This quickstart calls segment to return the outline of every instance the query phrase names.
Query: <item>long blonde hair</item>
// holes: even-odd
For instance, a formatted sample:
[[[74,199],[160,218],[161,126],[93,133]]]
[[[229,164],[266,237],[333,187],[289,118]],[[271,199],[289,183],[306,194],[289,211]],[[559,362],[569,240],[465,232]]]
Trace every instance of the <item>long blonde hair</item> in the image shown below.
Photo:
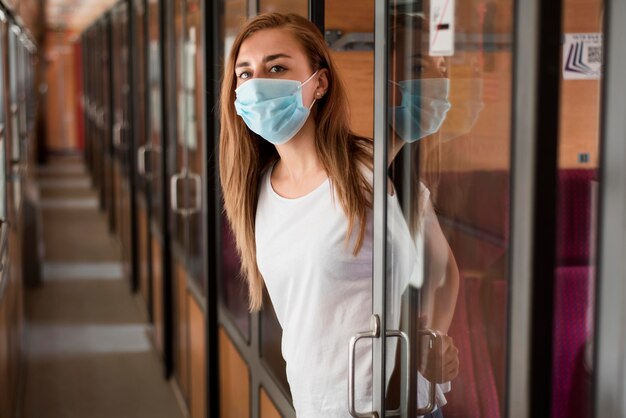
[[[219,160],[220,177],[225,210],[235,237],[238,252],[241,259],[241,271],[249,286],[249,310],[259,310],[262,304],[263,280],[256,263],[255,226],[255,216],[258,198],[258,186],[263,171],[279,158],[275,147],[248,129],[242,119],[236,115],[234,105],[236,84],[235,63],[242,43],[253,34],[262,30],[279,28],[288,30],[302,47],[313,70],[326,69],[328,73],[329,87],[323,98],[318,100],[311,114],[316,124],[315,140],[317,154],[328,176],[337,199],[346,215],[348,222],[346,241],[347,245],[355,226],[359,225],[359,233],[352,252],[357,255],[362,246],[366,229],[367,211],[372,205],[372,187],[362,167],[372,169],[372,141],[354,134],[350,129],[347,97],[336,67],[332,61],[330,52],[321,33],[313,23],[302,17],[294,14],[269,13],[260,15],[250,20],[235,39],[226,64],[222,84],[220,106],[220,120],[221,124]]]

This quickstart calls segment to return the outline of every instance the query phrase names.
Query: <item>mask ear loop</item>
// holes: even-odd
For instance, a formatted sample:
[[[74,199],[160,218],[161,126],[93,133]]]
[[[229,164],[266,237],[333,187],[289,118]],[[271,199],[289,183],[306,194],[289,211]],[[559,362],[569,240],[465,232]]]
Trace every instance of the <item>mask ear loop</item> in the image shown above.
[[[300,88],[301,89],[307,83],[317,74],[319,70],[316,70],[312,75],[303,82],[301,83]],[[316,101],[316,99],[314,98],[310,106],[308,107],[309,111],[311,110]]]
[[[301,88],[311,80],[319,71],[320,70],[316,70],[312,75],[303,82],[301,83],[300,88]]]

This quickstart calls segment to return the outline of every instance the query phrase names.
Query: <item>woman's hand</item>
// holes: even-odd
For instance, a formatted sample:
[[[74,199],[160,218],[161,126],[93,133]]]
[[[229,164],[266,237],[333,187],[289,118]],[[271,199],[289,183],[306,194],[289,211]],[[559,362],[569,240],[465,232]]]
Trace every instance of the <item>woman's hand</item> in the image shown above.
[[[458,375],[459,369],[459,351],[455,345],[453,340],[450,336],[440,334],[434,341],[432,348],[430,348],[428,343],[422,343],[422,360],[420,366],[420,371],[427,380],[434,383],[444,383],[453,380]]]

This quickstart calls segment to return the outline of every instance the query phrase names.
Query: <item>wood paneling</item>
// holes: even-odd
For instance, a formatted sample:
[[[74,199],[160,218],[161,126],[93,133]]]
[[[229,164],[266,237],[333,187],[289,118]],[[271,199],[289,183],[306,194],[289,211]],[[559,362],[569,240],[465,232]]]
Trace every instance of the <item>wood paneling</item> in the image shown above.
[[[220,361],[219,370],[220,392],[220,418],[246,418],[250,417],[250,381],[248,368],[245,362],[231,341],[226,331],[220,327],[218,339],[219,341],[219,357]]]
[[[190,376],[190,382],[191,386],[190,395],[190,408],[191,418],[206,418],[206,359],[205,355],[206,342],[205,321],[203,312],[194,297],[188,293],[189,320]]]
[[[260,387],[260,418],[281,418],[281,415],[276,408],[274,404],[264,389]]]
[[[510,51],[502,51],[491,53],[484,53],[484,59],[493,62],[493,71],[483,73],[479,75],[482,86],[482,93],[480,100],[483,106],[473,127],[468,133],[453,138],[441,144],[441,171],[502,170],[508,171],[510,164],[511,125],[512,103],[511,86],[512,74],[512,55]],[[455,78],[464,78],[463,67],[451,64],[449,77],[451,78],[450,95],[452,99]],[[446,131],[446,121],[441,130]]]
[[[373,107],[374,55],[373,51],[332,51],[333,57],[339,69],[341,78],[345,85],[349,102],[352,129],[358,134],[369,138],[373,138]],[[339,0],[325,0],[325,25],[327,29],[338,30],[344,33],[359,32],[374,32],[374,0],[361,0],[356,8],[354,2]]]
[[[358,0],[358,6],[355,1],[335,0],[325,0],[325,24],[327,29],[338,29],[345,33],[352,32],[374,32],[374,0]]]
[[[563,80],[561,87],[561,102],[559,160],[560,168],[590,168],[598,166],[599,154],[600,84],[602,80]],[[601,23],[601,13],[603,1],[598,0],[564,0],[564,12],[563,29],[565,33],[585,33],[602,32]],[[578,156],[582,153],[589,153],[589,163],[578,163]]]
[[[600,80],[566,80],[562,81],[561,96],[560,140],[559,145],[559,168],[590,168],[598,166],[599,156]],[[589,153],[589,163],[578,163],[578,156],[582,153]]]
[[[149,294],[149,255],[148,218],[145,204],[139,204],[138,207],[138,248],[139,270],[139,277],[140,291],[143,298],[146,303],[148,302]]]
[[[152,295],[153,316],[154,324],[154,337],[156,346],[161,355],[163,355],[163,347],[164,331],[163,327],[164,323],[163,300],[163,275],[161,253],[161,244],[153,237],[152,242]]]
[[[174,277],[176,289],[176,306],[175,311],[176,335],[175,350],[176,362],[175,367],[177,380],[182,393],[185,399],[189,401],[189,329],[188,306],[187,275],[183,266],[174,258]]]
[[[74,47],[72,48],[66,33],[48,32],[46,36],[45,55],[47,63],[45,71],[45,75],[48,91],[46,97],[46,107],[48,114],[46,118],[46,147],[51,150],[56,151],[73,150],[77,148],[78,144],[76,128],[76,83]]]
[[[298,14],[304,17],[308,17],[308,0],[259,0],[259,10],[261,13],[266,12],[270,12],[293,13]]]
[[[348,97],[351,117],[351,124],[352,128],[356,133],[369,138],[373,138],[373,109],[374,56],[372,51],[351,51],[343,52],[335,51],[331,53],[339,70],[340,76],[345,85]]]

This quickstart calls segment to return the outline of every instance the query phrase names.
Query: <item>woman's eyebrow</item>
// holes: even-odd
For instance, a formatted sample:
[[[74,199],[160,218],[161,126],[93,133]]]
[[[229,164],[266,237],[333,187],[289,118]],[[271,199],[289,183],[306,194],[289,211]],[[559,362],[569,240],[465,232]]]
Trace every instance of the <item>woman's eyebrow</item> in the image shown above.
[[[289,58],[291,59],[292,57],[284,53],[278,53],[276,54],[268,55],[263,58],[263,62],[266,63],[281,58]],[[249,62],[247,61],[243,61],[245,62],[240,62],[236,64],[235,68],[246,67],[247,67],[251,66]]]
[[[267,63],[268,62],[275,60],[279,58],[292,58],[292,57],[286,54],[282,53],[277,53],[279,54],[274,54],[266,56],[263,58],[263,62]]]

